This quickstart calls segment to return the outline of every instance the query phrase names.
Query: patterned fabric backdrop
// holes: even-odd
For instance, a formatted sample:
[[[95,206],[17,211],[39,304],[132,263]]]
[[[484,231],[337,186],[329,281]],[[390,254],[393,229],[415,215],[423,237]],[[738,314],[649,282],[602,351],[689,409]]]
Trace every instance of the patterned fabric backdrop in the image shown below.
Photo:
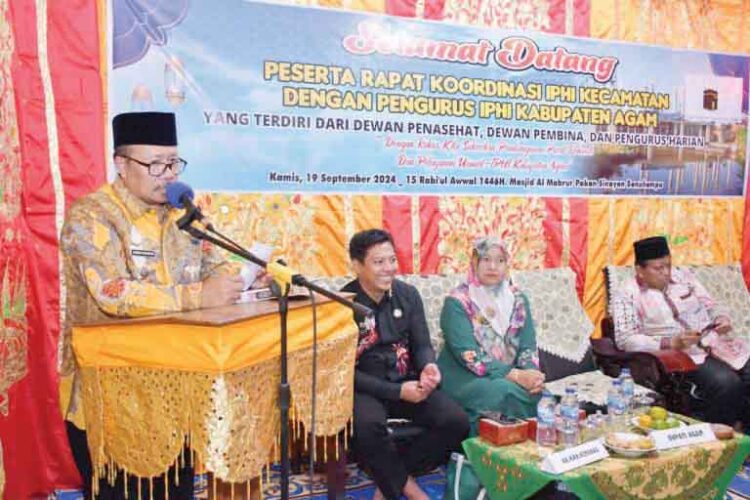
[[[57,347],[65,288],[59,281],[58,232],[66,205],[104,182],[106,169],[104,113],[106,2],[52,2],[48,0],[0,0],[0,434],[5,454],[6,498],[24,498],[74,484],[78,479],[69,454],[56,398]],[[742,259],[746,278],[750,279],[750,232],[744,233],[750,200],[707,200],[578,198],[394,196],[202,193],[199,201],[222,228],[245,245],[260,239],[275,246],[276,255],[307,275],[336,275],[348,273],[346,242],[358,230],[382,225],[394,234],[402,273],[465,272],[469,240],[478,233],[497,232],[511,244],[515,269],[568,266],[576,273],[578,294],[595,325],[604,314],[603,265],[631,263],[631,241],[653,233],[668,234],[679,263],[726,263]],[[516,28],[728,52],[750,52],[750,0],[518,0],[288,0],[299,5],[353,9],[478,26]]]
[[[676,47],[726,52],[746,53],[750,52],[750,32],[747,25],[750,20],[750,2],[746,0],[732,0],[728,1],[706,0],[596,0],[591,2],[591,37],[609,39],[658,44]]]
[[[604,316],[605,291],[603,269],[607,264],[629,265],[633,263],[632,242],[643,237],[657,234],[666,235],[672,249],[675,264],[723,264],[741,261],[742,253],[744,200],[700,199],[623,199],[591,198],[589,202],[589,217],[588,238],[589,258],[587,266],[584,305],[592,321],[598,325]]]
[[[25,237],[24,220],[21,216],[21,165],[13,86],[0,84],[0,415],[7,415],[9,410],[8,391],[12,385],[23,378],[27,372],[28,327],[26,317],[27,260],[23,248]],[[9,82],[11,78],[11,56],[14,51],[13,39],[9,23],[0,22],[0,82]],[[8,2],[0,1],[0,20],[4,19]]]
[[[60,282],[57,238],[66,203],[92,190],[105,180],[102,80],[99,68],[101,50],[96,2],[49,2],[45,0],[0,0],[0,440],[3,444],[5,475],[5,499],[42,497],[56,488],[77,486],[80,481],[70,453],[58,401],[57,348],[60,329],[62,288]]]

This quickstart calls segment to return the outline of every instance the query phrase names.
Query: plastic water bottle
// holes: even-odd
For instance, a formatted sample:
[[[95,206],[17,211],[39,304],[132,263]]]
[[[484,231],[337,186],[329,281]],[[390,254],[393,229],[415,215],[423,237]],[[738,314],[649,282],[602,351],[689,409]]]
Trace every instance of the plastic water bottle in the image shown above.
[[[580,437],[579,414],[579,406],[577,393],[574,387],[568,386],[565,390],[565,394],[562,398],[560,408],[561,420],[558,435],[560,443],[566,447],[577,446]]]
[[[626,410],[629,414],[633,407],[633,402],[635,387],[634,381],[630,373],[629,368],[623,368],[620,374],[619,378],[621,382],[622,392]]]
[[[607,395],[607,411],[611,424],[616,424],[621,420],[625,410],[625,405],[622,388],[622,381],[619,379],[614,379]]]
[[[537,431],[536,440],[539,447],[550,448],[554,447],[556,443],[555,414],[555,409],[556,403],[554,397],[550,392],[545,390],[542,395],[537,407]]]

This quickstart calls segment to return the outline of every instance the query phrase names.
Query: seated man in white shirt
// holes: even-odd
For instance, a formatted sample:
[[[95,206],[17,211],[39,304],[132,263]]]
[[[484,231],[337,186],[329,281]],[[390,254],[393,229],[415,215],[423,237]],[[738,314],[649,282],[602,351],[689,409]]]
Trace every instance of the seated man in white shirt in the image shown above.
[[[635,242],[635,277],[623,283],[613,298],[612,309],[617,346],[625,351],[644,351],[664,349],[676,349],[685,351],[699,367],[690,376],[707,402],[704,420],[732,425],[743,424],[749,429],[748,396],[750,392],[750,362],[738,371],[723,362],[709,356],[700,344],[701,335],[711,331],[723,336],[732,330],[732,325],[724,307],[712,298],[701,283],[685,269],[672,269],[670,251],[665,237],[652,237]]]

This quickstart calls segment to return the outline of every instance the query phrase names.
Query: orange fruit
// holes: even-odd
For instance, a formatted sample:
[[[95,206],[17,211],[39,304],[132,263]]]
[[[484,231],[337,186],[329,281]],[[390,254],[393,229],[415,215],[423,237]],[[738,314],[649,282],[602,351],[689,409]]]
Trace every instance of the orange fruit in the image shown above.
[[[646,414],[645,414],[638,417],[638,423],[641,427],[646,428],[651,428],[653,419],[650,415]]]

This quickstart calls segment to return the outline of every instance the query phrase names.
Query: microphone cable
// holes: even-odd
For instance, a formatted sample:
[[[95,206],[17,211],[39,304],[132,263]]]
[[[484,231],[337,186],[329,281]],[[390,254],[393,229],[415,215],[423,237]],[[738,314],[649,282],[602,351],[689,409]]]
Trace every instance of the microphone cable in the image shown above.
[[[235,249],[240,251],[241,253],[246,251],[241,245],[229,237],[224,235],[220,232],[214,229],[213,225],[211,224],[209,225],[204,225],[209,232],[217,237],[235,248]]]

